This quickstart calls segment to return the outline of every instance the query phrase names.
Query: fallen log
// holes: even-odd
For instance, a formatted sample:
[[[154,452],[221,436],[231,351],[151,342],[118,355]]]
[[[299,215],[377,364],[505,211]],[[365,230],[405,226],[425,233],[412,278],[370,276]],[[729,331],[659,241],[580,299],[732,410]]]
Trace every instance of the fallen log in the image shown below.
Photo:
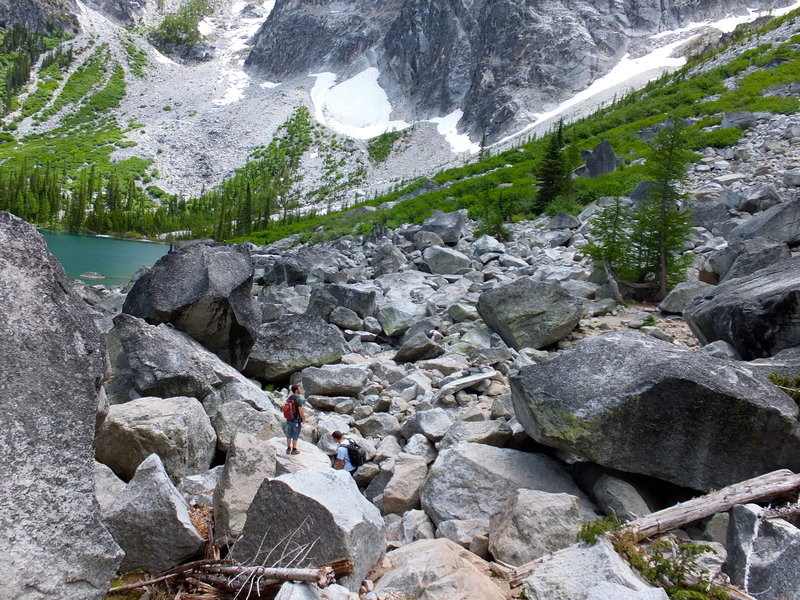
[[[633,533],[635,540],[640,541],[681,527],[687,524],[721,512],[725,512],[737,505],[789,493],[800,489],[800,476],[788,470],[784,469],[768,473],[721,489],[645,516],[623,525],[623,531]],[[494,570],[508,580],[512,586],[520,584],[532,571],[534,566],[544,559],[542,558],[510,569],[506,566],[493,563]],[[751,597],[738,590],[739,597],[731,593],[731,597],[743,600],[749,600]]]
[[[784,469],[776,471],[738,483],[642,517],[624,525],[625,529],[632,531],[639,540],[644,539],[679,528],[687,524],[721,512],[726,512],[737,505],[773,496],[780,495],[800,489],[800,476]]]

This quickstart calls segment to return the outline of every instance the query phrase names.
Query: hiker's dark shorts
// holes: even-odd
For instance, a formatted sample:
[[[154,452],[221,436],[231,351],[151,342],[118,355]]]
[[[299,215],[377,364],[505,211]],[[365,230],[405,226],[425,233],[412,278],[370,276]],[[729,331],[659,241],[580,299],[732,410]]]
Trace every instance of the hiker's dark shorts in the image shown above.
[[[293,420],[287,420],[285,424],[286,438],[295,440],[299,439],[301,427],[301,422]]]

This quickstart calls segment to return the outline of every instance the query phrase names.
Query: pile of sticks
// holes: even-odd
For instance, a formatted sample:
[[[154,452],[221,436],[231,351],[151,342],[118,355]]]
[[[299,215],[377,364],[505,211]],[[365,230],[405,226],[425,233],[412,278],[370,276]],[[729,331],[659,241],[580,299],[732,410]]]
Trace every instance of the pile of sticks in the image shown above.
[[[318,567],[304,568],[245,566],[231,560],[201,560],[177,566],[151,579],[109,589],[109,594],[118,594],[138,589],[154,586],[162,586],[172,590],[183,590],[181,597],[185,599],[246,600],[271,600],[275,597],[283,584],[287,581],[313,583],[322,588],[335,583],[337,578],[352,574],[352,562],[348,559],[343,559]]]

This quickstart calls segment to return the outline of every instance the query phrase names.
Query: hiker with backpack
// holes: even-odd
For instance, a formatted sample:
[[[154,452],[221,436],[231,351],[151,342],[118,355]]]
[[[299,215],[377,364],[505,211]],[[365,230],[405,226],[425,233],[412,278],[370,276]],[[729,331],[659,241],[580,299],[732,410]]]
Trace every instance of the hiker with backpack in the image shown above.
[[[300,384],[295,384],[291,386],[291,393],[286,402],[283,408],[284,414],[286,421],[285,427],[286,433],[287,448],[286,453],[295,455],[300,453],[297,447],[297,442],[300,436],[301,424],[305,422],[305,418],[303,409],[304,401],[301,395],[302,390]]]
[[[340,470],[344,469],[354,477],[357,468],[363,464],[365,458],[363,449],[353,440],[348,439],[344,437],[343,433],[337,430],[333,432],[332,437],[339,445],[337,450],[336,459],[334,466],[335,469]]]

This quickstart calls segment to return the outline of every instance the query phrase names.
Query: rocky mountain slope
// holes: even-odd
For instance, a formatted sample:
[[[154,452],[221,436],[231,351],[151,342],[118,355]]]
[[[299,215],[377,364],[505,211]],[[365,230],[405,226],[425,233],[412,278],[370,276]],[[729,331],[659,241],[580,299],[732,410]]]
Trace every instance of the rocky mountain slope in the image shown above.
[[[743,2],[643,3],[600,3],[548,4],[546,9],[509,2],[382,2],[378,8],[358,2],[264,2],[251,4],[216,2],[198,27],[202,41],[190,52],[166,57],[152,47],[146,34],[183,4],[177,0],[124,2],[94,0],[83,3],[0,3],[0,17],[43,25],[60,16],[79,25],[79,35],[70,42],[79,58],[69,71],[73,72],[105,43],[125,72],[126,95],[113,114],[121,126],[136,124],[111,156],[115,161],[135,157],[154,161],[148,178],[163,191],[191,196],[221,181],[244,163],[254,150],[267,143],[296,106],[308,105],[314,118],[328,129],[332,154],[316,149],[304,156],[302,194],[323,186],[331,164],[340,164],[336,175],[346,179],[364,168],[348,189],[348,200],[362,192],[384,191],[406,179],[462,163],[475,153],[485,130],[488,142],[537,122],[527,133],[541,133],[553,123],[540,115],[607,73],[626,54],[639,58],[658,46],[691,39],[705,30],[697,27],[665,34],[690,23],[734,14],[749,20],[774,6],[762,1],[748,14]],[[56,130],[65,118],[65,112],[51,113],[44,111],[6,116],[16,138]],[[649,77],[681,61],[663,61],[630,80],[627,76],[569,110],[568,118],[580,116],[618,91],[642,84]],[[390,162],[369,161],[366,140],[388,129],[413,125],[402,142],[396,145]],[[145,64],[133,66],[136,52]]]
[[[770,380],[770,373],[799,378],[800,116],[736,111],[722,115],[720,127],[739,126],[746,132],[731,148],[707,149],[685,188],[696,222],[686,251],[694,263],[687,279],[658,306],[622,305],[582,249],[592,238],[591,217],[608,198],[589,205],[580,215],[513,223],[509,241],[478,235],[464,212],[434,215],[421,225],[406,225],[316,245],[288,239],[266,246],[183,242],[127,289],[108,290],[66,281],[32,227],[7,214],[0,215],[1,315],[0,350],[21,367],[13,388],[2,390],[0,420],[12,457],[38,456],[39,479],[28,461],[3,462],[1,517],[25,543],[3,548],[15,575],[0,582],[3,598],[102,598],[114,571],[140,568],[155,573],[196,556],[205,542],[193,504],[214,506],[216,541],[239,563],[273,564],[276,555],[315,565],[347,556],[355,571],[328,589],[290,583],[282,593],[326,600],[404,598],[546,599],[667,598],[662,580],[645,580],[615,553],[609,543],[573,545],[580,525],[595,516],[615,514],[625,522],[692,496],[776,469],[800,470],[798,403]],[[681,535],[710,545],[701,565],[762,600],[800,596],[798,508],[795,499],[777,511],[752,503],[687,525]],[[280,407],[289,382],[301,382],[308,401],[299,455],[286,454]],[[364,446],[368,460],[352,477],[329,468],[337,429]],[[102,542],[102,556],[65,566],[52,558],[93,543]],[[526,567],[514,588],[489,576],[491,561]],[[82,422],[53,438],[48,431],[80,413]],[[72,328],[42,326],[41,316],[76,323]],[[769,93],[795,93],[793,83]]]

